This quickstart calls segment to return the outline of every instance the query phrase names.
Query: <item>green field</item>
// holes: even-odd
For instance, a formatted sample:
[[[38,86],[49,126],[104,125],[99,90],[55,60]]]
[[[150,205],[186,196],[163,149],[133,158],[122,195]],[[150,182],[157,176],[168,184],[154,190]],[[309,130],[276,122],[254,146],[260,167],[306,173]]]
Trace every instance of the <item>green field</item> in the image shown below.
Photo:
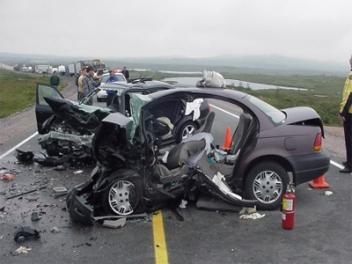
[[[22,110],[34,104],[35,100],[35,94],[36,82],[49,83],[49,77],[45,76],[30,74],[19,73],[5,70],[0,70],[0,118],[8,116],[14,113]]]

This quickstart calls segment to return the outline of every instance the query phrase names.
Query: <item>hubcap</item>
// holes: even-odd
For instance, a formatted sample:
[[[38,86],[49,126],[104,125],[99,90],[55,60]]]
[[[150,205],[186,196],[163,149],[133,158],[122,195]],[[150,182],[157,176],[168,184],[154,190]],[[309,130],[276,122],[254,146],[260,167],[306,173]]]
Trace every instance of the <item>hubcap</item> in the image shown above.
[[[253,183],[253,192],[256,198],[256,199],[265,204],[269,204],[275,202],[281,196],[283,189],[283,183],[281,178],[276,172],[269,170],[259,172],[256,176]]]
[[[135,188],[134,184],[129,181],[123,180],[118,180],[118,181],[114,183],[111,187],[109,191],[109,203],[110,207],[116,214],[121,215],[128,215],[132,213],[133,213],[133,205],[137,202],[132,200],[135,198]]]
[[[195,131],[195,127],[194,126],[190,124],[191,125],[188,125],[183,129],[182,134],[182,139],[185,139],[192,135],[193,135],[194,131]]]

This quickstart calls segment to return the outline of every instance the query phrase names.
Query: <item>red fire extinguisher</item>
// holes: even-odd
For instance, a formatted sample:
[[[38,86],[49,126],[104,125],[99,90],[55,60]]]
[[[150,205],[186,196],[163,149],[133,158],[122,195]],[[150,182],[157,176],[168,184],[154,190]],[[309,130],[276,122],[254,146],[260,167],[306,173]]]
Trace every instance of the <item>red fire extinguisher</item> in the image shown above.
[[[287,189],[283,196],[282,201],[282,228],[288,230],[289,230],[293,229],[294,225],[295,209],[295,191],[294,186],[292,181],[292,177],[290,177],[290,182],[287,187]]]

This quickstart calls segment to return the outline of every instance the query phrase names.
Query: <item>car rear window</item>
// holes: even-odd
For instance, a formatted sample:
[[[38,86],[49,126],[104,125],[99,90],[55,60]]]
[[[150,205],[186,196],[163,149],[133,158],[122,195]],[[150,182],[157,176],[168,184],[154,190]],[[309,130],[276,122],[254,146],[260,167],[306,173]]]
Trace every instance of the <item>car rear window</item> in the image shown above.
[[[284,122],[285,118],[286,120],[286,116],[283,112],[269,104],[263,101],[258,98],[250,95],[248,100],[260,110],[267,116],[269,117],[274,124],[278,124]]]

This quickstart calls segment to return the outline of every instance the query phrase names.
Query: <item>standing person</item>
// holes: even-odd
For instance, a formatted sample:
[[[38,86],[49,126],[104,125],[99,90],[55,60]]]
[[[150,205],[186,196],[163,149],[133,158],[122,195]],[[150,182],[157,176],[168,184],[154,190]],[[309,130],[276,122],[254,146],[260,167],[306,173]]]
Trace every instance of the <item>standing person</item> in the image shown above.
[[[77,98],[79,102],[84,96],[83,84],[83,80],[86,75],[86,67],[83,67],[80,72],[80,75],[77,82],[78,87],[78,91]]]
[[[56,88],[58,87],[56,86],[58,86],[60,82],[60,78],[56,75],[56,72],[54,72],[50,78],[50,86],[52,86]]]
[[[344,162],[344,168],[339,172],[344,173],[351,173],[352,171],[352,55],[349,61],[351,68],[351,70],[349,74],[346,79],[344,88],[342,94],[342,100],[340,104],[340,109],[339,113],[342,118],[343,122],[345,139],[346,153],[346,162]]]
[[[97,87],[100,85],[100,81],[98,80],[94,80],[94,76],[95,72],[93,67],[92,66],[88,66],[86,70],[86,75],[83,79],[83,93],[85,98],[89,93],[91,93]],[[93,99],[92,96],[86,104],[91,105],[93,104]]]
[[[122,72],[122,73],[125,77],[128,82],[129,76],[129,72],[126,67],[127,66],[124,66]]]

